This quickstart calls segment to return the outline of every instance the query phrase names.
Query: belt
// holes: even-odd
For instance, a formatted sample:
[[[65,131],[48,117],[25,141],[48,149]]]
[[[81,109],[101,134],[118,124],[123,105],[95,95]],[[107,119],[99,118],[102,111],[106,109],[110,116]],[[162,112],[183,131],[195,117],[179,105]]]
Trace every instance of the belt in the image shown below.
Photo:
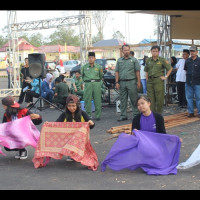
[[[86,80],[83,82],[100,82],[100,80]]]
[[[155,77],[153,76],[148,76],[148,79],[152,79],[160,77],[160,76]]]
[[[121,80],[121,79],[118,81],[130,81],[135,79],[125,79]]]

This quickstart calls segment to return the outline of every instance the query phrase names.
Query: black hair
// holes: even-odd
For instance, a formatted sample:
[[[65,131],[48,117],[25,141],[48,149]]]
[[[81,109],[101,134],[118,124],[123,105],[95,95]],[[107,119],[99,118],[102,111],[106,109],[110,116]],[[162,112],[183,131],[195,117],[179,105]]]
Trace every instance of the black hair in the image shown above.
[[[60,81],[63,81],[65,77],[62,73],[60,76],[59,74],[59,78],[62,80]]]
[[[58,76],[55,80],[55,84],[57,82],[58,83],[62,82],[62,79],[59,77]]]
[[[146,95],[142,95],[138,97],[136,101],[136,105],[140,99],[142,99],[150,103],[151,103],[151,99],[147,96]]]
[[[142,65],[145,65],[146,63],[146,58],[148,58],[148,56],[144,56]]]
[[[75,75],[77,73],[81,74],[80,70],[76,70],[78,71],[75,71]]]
[[[190,51],[187,49],[183,49],[183,52],[188,53],[190,56]]]
[[[175,56],[172,56],[171,59],[173,60],[173,64],[174,66],[177,62],[177,60]]]
[[[130,54],[134,56],[135,55],[134,51],[130,51]]]
[[[122,51],[124,47],[129,47],[130,50],[130,46],[128,44],[124,44],[123,46],[122,44]]]
[[[151,47],[151,51],[154,49],[158,49],[159,52],[160,50],[160,46],[156,45],[155,45]]]
[[[17,116],[17,115],[19,111],[19,110],[23,109],[21,107],[17,108],[12,108],[14,107],[7,106],[7,107],[6,111],[5,111],[8,117],[11,117],[13,115]]]
[[[67,105],[69,104],[66,104],[66,113],[65,111],[67,122],[72,122],[73,120],[73,119],[77,122],[81,122],[81,112],[80,103],[78,103],[76,104],[77,108],[74,114],[74,118],[72,117],[72,113],[68,110]],[[72,101],[68,102],[71,103],[75,103]]]

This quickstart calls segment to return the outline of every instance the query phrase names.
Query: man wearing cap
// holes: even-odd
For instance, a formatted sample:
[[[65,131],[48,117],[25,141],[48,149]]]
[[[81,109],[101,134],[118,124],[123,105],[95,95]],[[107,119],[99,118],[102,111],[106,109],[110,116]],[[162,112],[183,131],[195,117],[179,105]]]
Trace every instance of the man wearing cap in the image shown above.
[[[198,56],[198,51],[196,46],[194,44],[190,49],[190,53],[191,57],[186,60],[185,63],[184,70],[186,70],[186,81],[185,88],[187,104],[188,112],[188,117],[194,117],[194,108],[193,103],[194,95],[196,100],[196,105],[198,113],[197,117],[198,116],[200,119],[200,59]]]
[[[147,88],[147,95],[151,100],[151,110],[160,114],[162,114],[164,102],[164,80],[166,80],[169,76],[170,75],[173,68],[172,67],[165,58],[159,56],[160,48],[160,47],[156,45],[151,48],[152,57],[148,58],[146,62],[146,67],[145,65],[144,71],[146,72]],[[164,75],[165,71],[166,68],[167,73],[168,74]]]
[[[101,106],[102,108],[101,101],[101,82],[103,75],[103,71],[102,66],[95,63],[96,58],[95,57],[95,52],[89,52],[88,55],[88,59],[89,63],[85,64],[81,69],[81,72],[82,78],[84,82],[84,98],[83,96],[85,103],[85,109],[90,118],[92,114],[91,107],[91,103],[92,99],[94,100],[95,110],[96,120],[100,120],[101,114]]]

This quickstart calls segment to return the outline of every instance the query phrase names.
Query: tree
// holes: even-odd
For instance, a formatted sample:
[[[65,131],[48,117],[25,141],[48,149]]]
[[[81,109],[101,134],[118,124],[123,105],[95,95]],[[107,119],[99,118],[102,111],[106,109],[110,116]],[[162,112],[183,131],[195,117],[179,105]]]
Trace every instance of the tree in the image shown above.
[[[115,31],[112,36],[114,40],[115,39],[122,40],[122,42],[125,38],[125,36],[123,36],[123,34],[119,31]]]
[[[107,18],[110,13],[109,11],[93,11],[92,13],[93,19],[98,31],[98,33],[100,37],[100,38],[98,39],[103,40],[104,36],[103,38],[103,33],[105,25]]]
[[[1,35],[0,36],[0,47],[2,47],[8,40]]]
[[[75,31],[70,28],[66,28],[62,27],[60,28],[52,34],[49,36],[50,42],[45,42],[45,44],[50,45],[60,44],[61,45],[65,45],[66,42],[67,45],[78,46],[80,45],[80,41],[79,36],[75,35]]]
[[[101,37],[99,33],[97,35],[92,37],[92,43],[95,43],[101,40]]]

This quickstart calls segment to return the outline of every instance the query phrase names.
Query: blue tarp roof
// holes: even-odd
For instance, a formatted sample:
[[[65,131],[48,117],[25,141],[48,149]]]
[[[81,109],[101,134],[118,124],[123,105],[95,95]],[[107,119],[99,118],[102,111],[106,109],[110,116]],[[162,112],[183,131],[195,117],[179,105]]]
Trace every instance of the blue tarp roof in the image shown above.
[[[178,51],[182,51],[184,49],[189,49],[190,47],[191,46],[185,45],[173,44],[172,47],[173,50]],[[158,40],[154,39],[144,39],[140,42],[138,43],[141,44],[145,44],[153,42],[156,42]],[[177,43],[180,41],[176,40],[172,40],[172,41]]]

